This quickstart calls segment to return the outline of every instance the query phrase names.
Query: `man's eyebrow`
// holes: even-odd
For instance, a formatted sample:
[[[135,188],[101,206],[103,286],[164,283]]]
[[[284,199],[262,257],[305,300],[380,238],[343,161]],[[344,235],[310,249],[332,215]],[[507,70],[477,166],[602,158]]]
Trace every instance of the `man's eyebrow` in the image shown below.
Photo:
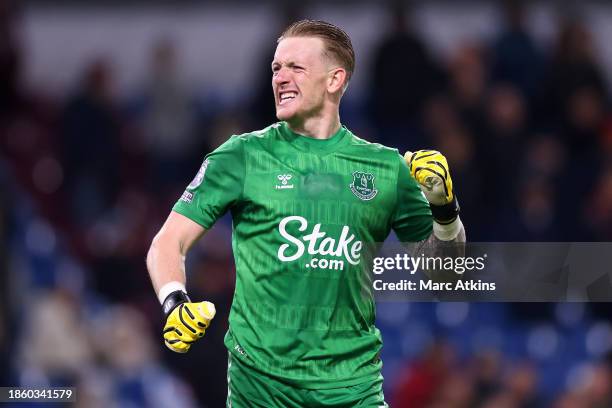
[[[294,67],[297,65],[296,62],[292,61],[288,61],[290,62],[286,62],[285,65],[290,68],[293,67]],[[271,63],[271,67],[273,68],[276,66],[284,65],[280,62],[278,61],[274,61]]]

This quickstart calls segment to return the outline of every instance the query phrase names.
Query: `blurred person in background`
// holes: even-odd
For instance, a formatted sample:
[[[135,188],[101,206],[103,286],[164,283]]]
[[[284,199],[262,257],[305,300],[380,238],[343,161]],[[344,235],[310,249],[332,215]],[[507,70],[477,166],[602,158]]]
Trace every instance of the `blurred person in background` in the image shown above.
[[[469,408],[474,406],[474,402],[475,394],[473,378],[458,370],[454,370],[445,380],[440,386],[438,391],[435,396],[433,401],[428,408],[440,407],[457,408]]]
[[[590,31],[580,19],[568,18],[562,21],[554,54],[551,61],[544,90],[546,119],[559,134],[569,153],[563,175],[564,195],[568,194],[574,197],[590,197],[596,188],[597,179],[594,175],[601,174],[604,159],[601,149],[606,120],[605,112],[609,110],[609,92],[597,55]],[[576,240],[590,240],[593,235],[582,200],[559,200],[559,212],[564,221],[564,230],[563,239]]]
[[[486,50],[479,43],[465,43],[458,46],[453,52],[448,63],[449,75],[449,87],[448,92],[460,119],[474,136],[479,156],[482,151],[482,143],[487,137],[485,125],[486,109],[487,84],[489,79],[485,57]]]
[[[596,239],[603,241],[612,236],[612,163],[608,163],[606,169],[600,174],[593,192],[589,199],[585,208],[586,216],[588,220],[590,229],[593,232]]]
[[[390,3],[387,13],[389,31],[375,50],[370,81],[371,86],[368,104],[371,119],[376,128],[382,143],[405,150],[412,146],[426,146],[430,144],[417,129],[424,105],[431,96],[442,88],[444,81],[443,73],[434,60],[426,44],[419,36],[413,24],[410,5],[399,0]],[[405,136],[408,132],[411,136],[409,141]]]
[[[519,89],[509,84],[500,84],[491,87],[488,92],[486,106],[486,131],[487,137],[482,142],[482,156],[486,156],[487,177],[484,182],[488,189],[488,194],[492,200],[489,204],[489,208],[503,209],[504,195],[512,195],[513,191],[505,191],[499,190],[503,187],[511,186],[516,173],[514,166],[517,157],[522,157],[524,148],[527,141],[528,113],[524,97]],[[491,179],[492,174],[497,176],[496,180]]]
[[[589,408],[586,401],[584,397],[571,392],[567,392],[560,396],[553,402],[552,407],[555,408]]]
[[[124,181],[114,201],[104,213],[89,222],[86,227],[80,230],[80,235],[91,270],[90,282],[100,294],[112,301],[141,303],[146,304],[148,300],[144,295],[138,296],[134,293],[142,293],[141,288],[148,286],[147,278],[136,272],[148,247],[148,242],[141,237],[153,235],[153,227],[149,221],[157,216],[157,209],[154,203],[153,196],[140,186],[136,186]],[[117,285],[116,281],[121,281],[122,285]]]
[[[559,139],[558,134],[532,134],[524,144],[518,157],[521,163],[521,168],[515,175],[513,195],[513,200],[508,200],[511,204],[504,216],[503,223],[503,228],[506,239],[517,241],[553,241],[561,240],[568,232],[564,227],[565,223],[562,219],[559,203],[562,199],[566,187],[564,177],[568,153],[567,148]]]
[[[139,175],[140,166],[129,160],[123,141],[126,117],[121,108],[116,92],[114,72],[109,58],[99,57],[87,66],[78,89],[65,106],[60,124],[62,162],[65,172],[63,188],[64,196],[71,213],[70,232],[79,254],[90,263],[92,271],[91,281],[98,291],[113,300],[126,300],[147,282],[141,275],[133,272],[146,250],[139,235],[147,232],[149,217],[152,213],[151,201],[138,185],[143,184],[143,174]],[[115,284],[116,280],[122,280],[122,285]]]
[[[440,387],[450,376],[456,362],[455,350],[446,341],[436,341],[423,351],[421,356],[409,366],[397,381],[396,390],[393,401],[390,405],[394,408],[426,408],[435,402],[436,397],[440,391]]]
[[[53,386],[65,386],[76,383],[94,361],[94,351],[90,342],[90,336],[86,321],[81,313],[79,300],[67,291],[58,289],[50,291],[38,291],[34,301],[29,305],[30,309],[23,330],[25,339],[19,346],[19,357],[18,362],[24,386],[42,386],[46,384]]]
[[[515,402],[512,396],[509,392],[505,391],[501,391],[487,399],[482,405],[479,405],[479,408],[519,408]]]
[[[475,397],[474,404],[481,405],[488,399],[497,393],[500,388],[500,381],[502,366],[502,354],[497,350],[489,349],[480,352],[476,352],[470,363],[470,371],[474,381],[474,387]]]
[[[506,214],[510,213],[515,204],[511,198],[516,196],[517,192],[513,188],[517,174],[516,163],[518,158],[522,158],[527,144],[529,119],[525,98],[521,93],[520,89],[508,83],[500,83],[491,86],[488,91],[486,102],[484,129],[485,138],[480,141],[479,157],[482,157],[483,185],[487,187],[487,194],[482,198],[488,213],[485,215],[491,224],[502,224],[505,220]]]
[[[503,0],[501,8],[501,12],[503,19],[503,29],[496,38],[491,47],[490,65],[492,82],[498,82],[509,83],[519,89],[521,94],[526,97],[529,108],[537,95],[539,83],[542,79],[543,58],[526,26],[526,0]]]
[[[190,164],[197,159],[196,153],[201,150],[202,144],[195,136],[196,122],[195,101],[189,90],[188,86],[182,80],[178,51],[174,41],[168,38],[162,38],[155,43],[151,52],[150,69],[148,82],[145,86],[142,118],[145,148],[149,155],[152,168],[150,173],[146,175],[154,194],[177,195],[175,189],[178,182],[186,179],[192,170]]]
[[[528,362],[520,362],[510,369],[506,377],[503,381],[504,388],[508,393],[516,406],[522,408],[538,408],[544,406],[544,402],[540,397],[537,390],[538,384],[538,375],[535,366]]]
[[[114,93],[114,74],[110,61],[101,57],[89,64],[85,70],[81,83],[75,94],[70,98],[63,112],[61,128],[62,161],[65,167],[66,182],[64,187],[68,198],[68,206],[77,225],[85,226],[108,210],[114,202],[121,186],[120,179],[121,162],[119,112]]]
[[[542,177],[531,177],[523,180],[519,183],[518,190],[509,201],[511,208],[507,210],[500,223],[506,239],[516,241],[532,241],[536,242],[553,241],[561,236],[564,232],[558,223],[559,215],[555,201],[558,193],[554,185]]]
[[[550,64],[544,91],[544,102],[548,108],[544,110],[548,122],[559,135],[568,153],[565,166],[561,174],[563,194],[575,197],[594,197],[600,194],[605,198],[605,189],[601,189],[597,175],[605,173],[606,152],[601,148],[605,146],[605,133],[610,114],[609,91],[593,40],[591,32],[582,20],[573,17],[562,20],[555,51]],[[610,235],[601,234],[605,229],[598,228],[598,212],[592,213],[588,203],[583,200],[557,200],[559,216],[564,220],[560,238],[566,240],[580,240],[609,239]]]
[[[576,381],[571,384],[571,388],[561,396],[557,398],[553,405],[554,408],[599,408],[610,407],[612,403],[612,381],[610,368],[607,364],[597,363],[586,365],[575,379]]]
[[[593,42],[591,33],[583,21],[574,15],[562,18],[555,46],[547,64],[545,79],[543,86],[542,110],[548,123],[566,124],[566,118],[570,117],[570,98],[580,89],[593,89],[596,94],[604,97],[608,94],[606,81],[597,57],[598,53]],[[591,140],[583,140],[588,145],[594,141]]]

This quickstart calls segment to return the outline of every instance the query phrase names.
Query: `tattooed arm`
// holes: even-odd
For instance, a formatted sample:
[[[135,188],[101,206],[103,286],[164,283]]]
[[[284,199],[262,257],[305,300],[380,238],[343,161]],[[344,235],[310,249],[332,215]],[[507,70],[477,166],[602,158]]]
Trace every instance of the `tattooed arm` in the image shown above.
[[[409,251],[416,256],[423,256],[427,258],[436,258],[441,259],[463,257],[465,256],[465,250],[466,234],[465,229],[459,217],[449,225],[441,225],[434,221],[433,231],[430,236],[426,239],[417,243],[409,244]],[[431,279],[435,281],[455,281],[461,278],[461,274],[456,273],[440,267],[439,263],[432,262],[424,264],[421,270]]]

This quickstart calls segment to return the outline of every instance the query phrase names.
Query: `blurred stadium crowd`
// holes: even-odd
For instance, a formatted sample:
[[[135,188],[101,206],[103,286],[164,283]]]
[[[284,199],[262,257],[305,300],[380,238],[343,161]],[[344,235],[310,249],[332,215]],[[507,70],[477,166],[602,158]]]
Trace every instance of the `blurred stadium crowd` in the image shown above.
[[[72,93],[53,98],[22,86],[23,64],[18,2],[3,0],[0,6],[0,260],[3,272],[0,278],[0,385],[77,385],[80,406],[218,407],[224,405],[226,356],[222,344],[234,287],[230,219],[222,219],[193,250],[188,260],[189,288],[194,299],[207,299],[217,304],[218,317],[203,341],[186,356],[171,355],[160,340],[162,316],[146,274],[144,259],[149,243],[205,155],[232,134],[262,128],[274,121],[268,54],[261,57],[261,82],[254,84],[252,100],[240,106],[223,106],[194,94],[179,76],[180,55],[172,38],[160,38],[151,51],[147,83],[140,92],[123,99],[117,96],[112,62],[101,56],[83,68]],[[347,100],[342,113],[344,123],[361,137],[405,150],[433,147],[442,151],[449,159],[470,241],[608,241],[612,239],[612,115],[609,86],[588,26],[575,15],[559,18],[557,39],[550,49],[540,49],[524,26],[524,9],[518,1],[503,4],[498,34],[493,42],[474,42],[458,47],[447,61],[436,59],[413,27],[408,9],[392,8],[386,35],[374,51],[371,65],[357,62],[359,70],[368,70],[369,89],[363,100]],[[385,342],[384,354],[387,397],[392,407],[556,407],[612,407],[612,332],[609,305],[549,304],[416,304],[380,305],[378,317]]]

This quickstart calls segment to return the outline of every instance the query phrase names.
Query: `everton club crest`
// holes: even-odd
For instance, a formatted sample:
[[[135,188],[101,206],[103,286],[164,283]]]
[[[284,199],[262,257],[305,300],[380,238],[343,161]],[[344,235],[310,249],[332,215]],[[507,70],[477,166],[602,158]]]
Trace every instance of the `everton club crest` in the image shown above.
[[[353,174],[353,178],[352,182],[349,186],[354,195],[363,200],[370,200],[374,198],[378,192],[374,185],[374,178],[375,178],[373,174],[359,171],[355,171]]]

